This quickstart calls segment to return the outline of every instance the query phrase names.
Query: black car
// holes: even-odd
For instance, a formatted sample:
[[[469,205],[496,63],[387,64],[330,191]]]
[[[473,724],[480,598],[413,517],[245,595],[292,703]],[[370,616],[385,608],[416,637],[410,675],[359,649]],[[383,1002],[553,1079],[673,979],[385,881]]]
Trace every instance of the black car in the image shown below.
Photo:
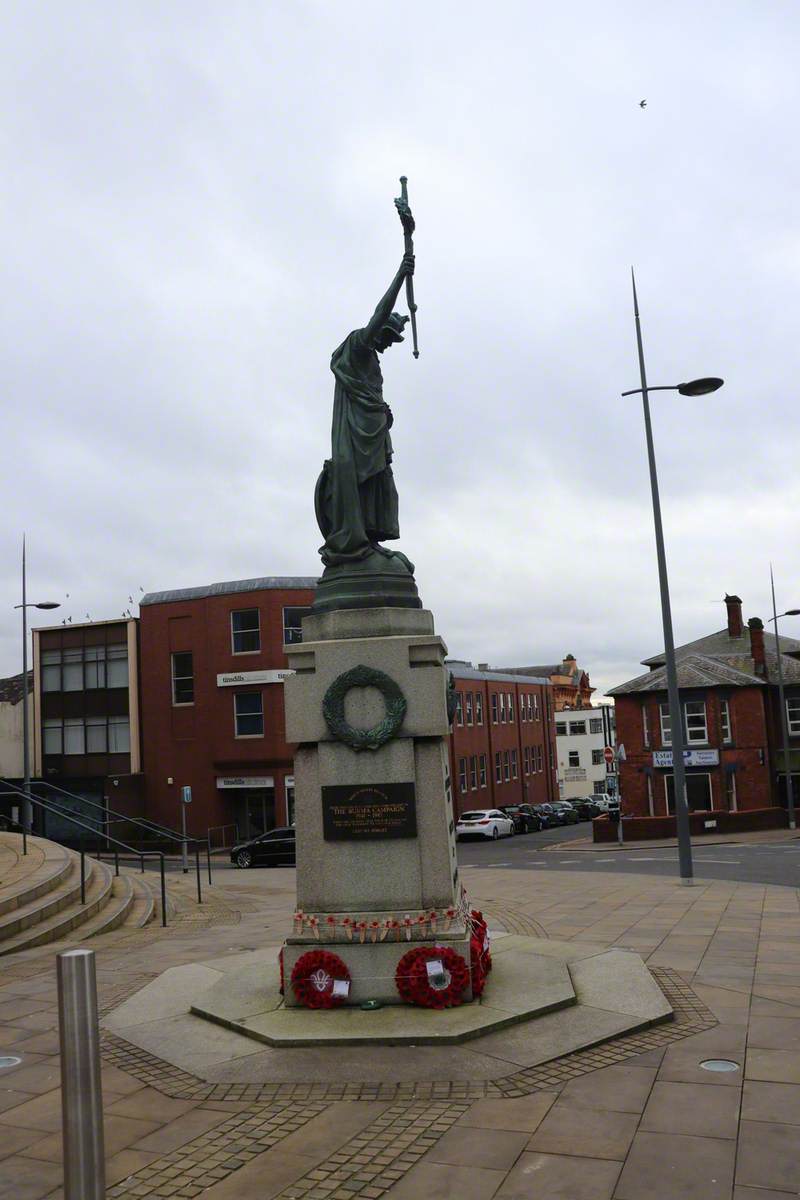
[[[232,848],[230,856],[232,863],[241,868],[261,866],[295,865],[295,830],[292,826],[274,829],[247,842],[241,843]]]
[[[563,823],[553,807],[549,803],[545,803],[531,806],[541,822],[541,827],[546,829],[559,826]]]
[[[525,818],[518,805],[502,805],[499,808],[506,816],[510,817],[514,824],[514,833],[518,834],[527,832]]]
[[[563,825],[579,823],[580,818],[577,812],[568,801],[555,801],[552,806]]]
[[[601,810],[594,802],[587,798],[572,799],[570,803],[579,816],[580,820],[590,820],[599,815]]]

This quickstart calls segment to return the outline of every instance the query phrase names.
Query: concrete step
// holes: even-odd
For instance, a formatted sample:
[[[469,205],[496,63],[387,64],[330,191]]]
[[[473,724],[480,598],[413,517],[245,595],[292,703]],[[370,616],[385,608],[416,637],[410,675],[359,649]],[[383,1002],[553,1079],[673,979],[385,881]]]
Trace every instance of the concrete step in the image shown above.
[[[3,873],[0,879],[0,916],[19,908],[41,896],[58,888],[63,880],[71,871],[73,862],[72,854],[66,847],[46,839],[31,836],[27,839],[28,855],[22,853],[23,840],[21,834],[2,832],[0,836],[0,846],[4,852],[3,859]]]
[[[153,893],[145,880],[138,875],[131,875],[134,891],[134,902],[124,922],[125,928],[143,928],[152,921],[155,915],[155,901]]]
[[[59,875],[58,886],[42,894],[26,894],[23,902],[0,918],[0,943],[37,924],[47,920],[55,914],[80,901],[80,858],[70,854],[67,863],[67,870]],[[87,857],[85,870],[87,885],[92,873],[92,860]]]
[[[5,955],[65,938],[74,930],[92,920],[112,898],[114,877],[111,869],[105,864],[86,856],[87,870],[86,904],[81,906],[79,897],[57,912],[0,942],[0,955]],[[89,864],[91,864],[91,874],[89,877]]]
[[[134,886],[130,876],[122,874],[118,877],[112,877],[110,893],[106,901],[96,914],[80,925],[75,932],[80,940],[85,940],[94,936],[112,931],[124,924],[135,902]]]

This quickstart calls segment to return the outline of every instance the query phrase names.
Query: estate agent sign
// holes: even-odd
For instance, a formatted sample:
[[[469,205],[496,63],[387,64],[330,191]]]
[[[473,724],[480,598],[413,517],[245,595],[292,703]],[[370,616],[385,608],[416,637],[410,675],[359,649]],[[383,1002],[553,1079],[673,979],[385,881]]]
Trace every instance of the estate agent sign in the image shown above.
[[[692,750],[686,749],[683,753],[684,765],[688,767],[709,766],[715,766],[719,764],[719,753],[718,749]],[[673,754],[671,750],[653,751],[653,767],[673,767]]]

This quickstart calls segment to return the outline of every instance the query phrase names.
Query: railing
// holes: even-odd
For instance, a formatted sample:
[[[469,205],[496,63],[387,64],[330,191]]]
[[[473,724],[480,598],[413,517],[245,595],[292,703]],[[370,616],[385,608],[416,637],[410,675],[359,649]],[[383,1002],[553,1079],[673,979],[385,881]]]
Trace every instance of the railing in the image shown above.
[[[230,844],[235,845],[239,839],[238,823],[230,823],[213,827],[208,828],[208,841],[210,850],[223,850],[227,848],[228,844],[226,836],[226,831],[233,830],[233,838]],[[221,841],[219,846],[212,846],[212,835],[216,834],[220,830],[222,834]]]
[[[10,784],[0,791],[0,796],[22,797],[40,809],[57,813],[81,829],[114,844],[127,854],[141,860],[141,873],[145,872],[145,859],[155,857],[160,860],[160,871],[162,926],[167,927],[167,904],[164,853],[157,851],[141,851],[83,822],[65,810],[60,810],[30,793]],[[85,868],[86,840],[85,832],[82,832],[80,843],[80,889],[82,906],[86,905],[86,872]],[[5,816],[7,822],[20,828],[23,834],[23,852],[27,855],[27,829],[24,822]],[[114,849],[115,875],[119,877],[119,849]],[[96,857],[102,861],[98,846],[96,846]]]
[[[140,828],[145,832],[163,840],[185,844],[192,841],[194,847],[197,887],[197,903],[202,904],[202,892],[199,859],[201,845],[206,847],[208,882],[212,884],[210,837],[200,839],[188,836],[184,838],[182,834],[141,817],[135,817],[120,813],[105,804],[101,804],[86,797],[75,794],[45,780],[36,780],[34,787],[45,788],[103,813],[103,825],[106,831],[103,836],[109,837],[107,831],[108,825],[126,822]],[[69,810],[65,811],[64,806],[51,801],[51,810],[58,815],[69,815]],[[0,784],[15,790],[21,797],[25,797],[25,790],[7,781],[0,780]],[[109,815],[115,819],[109,821]]]

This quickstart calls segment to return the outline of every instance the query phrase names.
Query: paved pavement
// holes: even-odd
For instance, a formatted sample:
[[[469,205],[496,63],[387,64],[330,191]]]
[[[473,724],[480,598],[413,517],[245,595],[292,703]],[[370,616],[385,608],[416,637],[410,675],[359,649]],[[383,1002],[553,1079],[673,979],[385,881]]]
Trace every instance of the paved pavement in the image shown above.
[[[785,1200],[800,1193],[800,909],[795,888],[709,879],[687,889],[669,877],[580,867],[590,856],[574,852],[575,862],[534,869],[464,865],[465,886],[499,929],[535,931],[545,937],[633,949],[677,984],[676,1001],[691,1014],[684,1027],[663,1026],[640,1035],[650,1040],[621,1048],[619,1039],[556,1063],[538,1079],[508,1090],[464,1077],[463,1064],[474,1051],[454,1047],[450,1072],[426,1070],[424,1050],[409,1050],[406,1083],[380,1087],[346,1081],[331,1050],[309,1052],[309,1083],[288,1087],[276,1081],[268,1098],[253,1099],[247,1084],[206,1084],[224,1056],[224,1042],[209,1031],[208,1063],[188,1074],[116,1038],[106,1038],[103,1076],[110,1197],[203,1197],[207,1200],[444,1200],[556,1200]],[[0,1072],[0,1200],[57,1200],[61,1195],[59,1081],[53,946],[2,959],[0,973],[0,1052],[23,1061]],[[116,931],[95,940],[101,1004],[111,1008],[168,967],[254,946],[277,946],[291,922],[294,876],[291,869],[220,873],[202,911],[192,904],[189,886],[178,880],[179,911],[169,930]],[[491,1051],[496,1063],[519,1055],[521,1047],[500,1041]],[[709,1059],[728,1059],[736,1069],[719,1075],[701,1067]],[[514,843],[488,848],[498,855]],[[538,853],[558,860],[559,850]]]

